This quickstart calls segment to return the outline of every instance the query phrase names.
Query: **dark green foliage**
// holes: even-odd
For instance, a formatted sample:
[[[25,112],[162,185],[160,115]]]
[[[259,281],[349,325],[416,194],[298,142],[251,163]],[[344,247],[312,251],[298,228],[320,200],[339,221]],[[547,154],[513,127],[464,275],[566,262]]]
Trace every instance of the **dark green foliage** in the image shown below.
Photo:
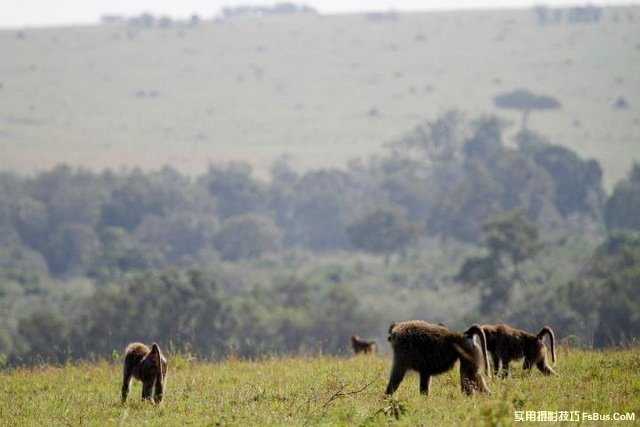
[[[44,362],[63,362],[71,357],[71,343],[70,339],[71,325],[62,315],[49,309],[34,312],[30,317],[20,320],[17,330],[20,339],[19,344],[18,357],[21,362],[31,363]]]
[[[193,180],[168,167],[156,172],[128,171],[96,173],[60,166],[31,178],[0,173],[0,226],[2,240],[15,241],[41,254],[46,261],[51,274],[57,277],[85,276],[114,279],[123,272],[145,268],[189,265],[216,258],[216,250],[225,259],[251,258],[279,248],[278,244],[263,245],[267,239],[277,243],[281,231],[283,247],[326,251],[350,248],[353,243],[360,248],[379,253],[399,251],[405,244],[383,236],[389,231],[376,231],[368,242],[353,240],[346,229],[378,209],[402,210],[410,223],[421,225],[412,232],[391,233],[402,241],[419,239],[422,234],[416,231],[424,227],[428,234],[477,243],[481,240],[482,225],[494,215],[514,209],[522,209],[529,219],[544,227],[560,227],[564,218],[578,213],[599,220],[602,196],[600,168],[595,162],[582,160],[566,149],[538,141],[531,132],[521,134],[519,149],[506,148],[503,143],[504,122],[496,117],[484,117],[468,125],[460,113],[450,112],[432,122],[426,122],[392,145],[387,154],[365,161],[353,161],[347,170],[328,169],[296,173],[284,158],[274,164],[271,182],[255,178],[250,167],[242,162],[213,167],[199,179]],[[253,232],[235,233],[235,243],[230,244],[227,219],[246,214],[257,214],[263,218]],[[611,208],[608,212],[621,212],[625,210]]]
[[[256,258],[265,253],[273,252],[279,248],[281,236],[277,227],[270,218],[262,216],[246,214],[248,215],[239,215],[231,217],[224,221],[219,231],[213,238],[214,245],[223,259],[231,261],[246,259]]]
[[[241,214],[262,211],[266,206],[267,202],[267,198],[266,190],[263,185],[252,177],[252,169],[248,164],[242,163],[231,163],[223,168],[211,166],[207,174],[202,179],[207,185],[210,192],[214,197],[216,204],[216,211],[223,218]]]
[[[528,221],[525,216],[521,211],[514,211],[499,216],[489,222],[483,227],[484,237],[484,244],[494,258],[498,259],[503,265],[505,257],[512,265],[517,266],[522,262],[535,256],[537,252],[541,249],[538,239],[538,231],[535,225]]]
[[[18,344],[10,353],[12,363],[61,362],[73,358],[110,355],[112,351],[124,348],[129,342],[142,340],[159,342],[163,348],[175,351],[188,351],[204,358],[219,358],[232,353],[244,357],[253,357],[266,354],[310,352],[343,353],[356,326],[363,333],[370,333],[375,325],[375,314],[369,310],[366,314],[351,290],[343,285],[317,286],[293,277],[286,278],[269,288],[262,288],[233,297],[228,296],[221,290],[212,274],[197,270],[137,274],[119,283],[104,285],[91,297],[75,299],[63,316],[47,306],[20,320],[16,337]],[[0,345],[4,346],[2,338],[11,338],[0,335]]]
[[[609,230],[627,230],[640,231],[640,164],[636,163],[630,173],[628,178],[617,184],[612,195],[607,201],[605,207],[605,221]]]
[[[166,167],[160,171],[146,174],[137,169],[123,176],[114,176],[108,173],[104,178],[108,188],[112,188],[108,201],[102,206],[101,221],[103,226],[116,226],[131,231],[140,224],[146,215],[162,215],[180,208],[189,207],[188,193],[184,191],[188,186],[189,180],[173,169]]]
[[[216,218],[205,213],[182,211],[163,216],[151,215],[146,217],[137,228],[135,232],[135,237],[141,244],[153,247],[161,253],[162,258],[171,264],[181,264],[186,262],[201,251],[211,247],[213,243],[215,234],[218,229]]]
[[[399,252],[403,252],[417,237],[419,231],[416,226],[410,223],[402,212],[399,209],[379,208],[360,219],[352,224],[347,228],[347,232],[354,247],[369,252],[376,254],[383,254],[387,256]]]
[[[498,216],[483,226],[484,240],[484,247],[488,253],[484,256],[468,258],[462,266],[457,276],[458,280],[468,285],[480,287],[481,295],[481,310],[485,313],[492,313],[502,309],[509,304],[514,286],[522,280],[520,265],[527,260],[532,259],[541,248],[538,238],[538,229],[528,221],[521,211],[515,211]]]
[[[160,250],[155,246],[146,246],[137,240],[123,228],[117,227],[106,227],[101,230],[100,237],[102,244],[102,251],[98,257],[94,259],[92,264],[87,271],[88,276],[101,280],[106,280],[119,278],[125,273],[137,270],[145,270],[161,264],[162,256]]]
[[[48,261],[50,271],[56,275],[60,275],[69,273],[84,274],[101,252],[101,243],[93,228],[80,224],[68,224],[60,227],[55,230],[50,238],[47,246],[45,250],[45,255]]]
[[[439,165],[435,170],[434,179],[440,185],[433,200],[433,205],[427,220],[427,228],[433,234],[454,237],[461,240],[475,242],[480,241],[482,225],[496,214],[515,209],[521,209],[526,213],[528,218],[544,225],[552,225],[561,220],[554,201],[556,189],[555,184],[546,171],[521,151],[504,147],[502,141],[503,123],[495,117],[487,117],[476,121],[474,128],[474,132],[463,146],[460,162],[452,162],[448,165]]]
[[[195,180],[170,168],[149,172],[138,170],[95,172],[63,166],[29,177],[0,172],[0,352],[16,363],[110,354],[131,339],[156,340],[183,350],[192,344],[202,356],[216,357],[233,352],[249,358],[267,353],[317,351],[340,352],[352,332],[364,335],[379,328],[369,307],[359,304],[387,297],[373,295],[372,289],[394,289],[395,308],[414,296],[459,295],[460,287],[450,277],[460,266],[458,279],[480,292],[480,309],[486,316],[498,313],[534,326],[542,319],[598,344],[625,342],[636,335],[635,250],[602,249],[591,261],[594,265],[615,260],[601,275],[563,277],[562,283],[546,283],[550,276],[531,262],[540,249],[538,235],[561,237],[547,244],[557,248],[568,234],[597,229],[603,216],[610,230],[639,230],[640,166],[635,166],[629,178],[618,185],[601,215],[604,196],[599,165],[526,130],[519,134],[517,148],[503,143],[504,121],[487,116],[469,124],[460,113],[450,112],[435,120],[421,124],[377,157],[351,162],[347,168],[295,171],[284,157],[273,165],[270,181],[256,178],[246,164],[217,165]],[[326,271],[313,264],[321,252],[342,251],[321,256],[346,258],[354,248],[389,258],[393,254],[407,255],[402,263],[370,268],[371,258],[358,254],[355,268],[343,264]],[[410,264],[426,260],[437,245],[443,263],[425,266]],[[386,284],[362,285],[368,274],[378,274]],[[464,292],[466,308],[477,304],[476,292]],[[566,254],[569,271],[576,271],[579,259]],[[532,307],[522,303],[523,292],[539,303]],[[201,273],[203,266],[225,273]],[[606,303],[616,303],[620,310],[608,309]],[[281,273],[286,279],[271,280]]]
[[[592,320],[593,328],[590,332],[593,344],[598,347],[632,343],[640,334],[640,264],[640,234],[614,234],[596,250],[584,275],[571,285],[568,302],[575,310],[586,318]]]
[[[542,137],[530,131],[521,131],[517,138],[522,153],[531,158],[551,176],[555,185],[554,203],[560,213],[565,217],[574,214],[587,215],[597,219],[601,213],[605,195],[602,186],[602,171],[598,162],[592,159],[588,160],[581,160],[576,153],[562,146],[550,144]]]
[[[199,354],[207,356],[219,356],[225,353],[225,339],[234,319],[227,304],[214,280],[197,271],[182,272],[170,271],[162,273],[148,273],[137,275],[121,284],[114,284],[98,290],[96,294],[87,301],[74,322],[78,339],[73,348],[82,355],[94,353],[99,354],[108,354],[114,349],[124,348],[128,342],[144,339],[161,343],[162,348],[170,348],[170,344],[179,348],[197,343]]]

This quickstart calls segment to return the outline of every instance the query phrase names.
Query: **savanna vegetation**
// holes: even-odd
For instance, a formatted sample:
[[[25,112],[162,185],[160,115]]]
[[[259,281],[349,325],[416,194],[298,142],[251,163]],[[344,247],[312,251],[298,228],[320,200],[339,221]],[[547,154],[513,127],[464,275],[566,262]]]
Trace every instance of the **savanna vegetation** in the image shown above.
[[[217,363],[204,363],[183,355],[171,355],[165,398],[160,406],[140,401],[140,385],[135,383],[128,403],[123,406],[119,400],[121,365],[107,362],[70,364],[62,367],[23,368],[0,373],[0,394],[12,397],[0,400],[0,418],[9,425],[150,425],[155,426],[212,425],[255,426],[260,425],[311,425],[406,426],[427,425],[450,426],[506,426],[524,424],[515,420],[529,416],[573,420],[575,424],[588,426],[611,425],[634,425],[634,419],[621,420],[635,413],[635,424],[638,420],[640,381],[638,367],[640,362],[637,350],[586,351],[564,348],[559,352],[558,369],[560,376],[544,377],[538,373],[526,374],[518,365],[511,378],[488,381],[493,394],[471,397],[461,395],[457,370],[434,378],[429,398],[419,394],[417,376],[408,376],[393,398],[385,398],[383,392],[387,379],[389,360],[375,356],[340,358],[326,356],[271,358],[253,361],[230,359]],[[593,414],[609,417],[609,421],[593,418]]]
[[[627,174],[634,161],[640,161],[637,142],[640,137],[640,89],[636,70],[640,69],[640,8],[634,4],[603,8],[589,5],[566,8],[475,10],[401,13],[392,11],[332,15],[322,14],[300,4],[251,5],[224,8],[217,16],[203,14],[184,19],[149,13],[132,16],[105,15],[102,25],[43,28],[0,29],[0,145],[0,169],[29,173],[53,168],[62,162],[95,170],[125,166],[151,171],[169,164],[190,176],[206,173],[209,163],[250,162],[259,178],[268,178],[272,161],[287,152],[301,170],[344,167],[350,159],[379,153],[382,145],[426,118],[431,119],[454,107],[474,116],[499,113],[516,125],[507,130],[511,138],[525,122],[532,129],[542,130],[556,143],[598,161],[604,169],[604,185],[608,191]],[[513,92],[533,95],[528,102],[494,102]]]
[[[452,111],[432,121],[427,121],[388,145],[387,151],[366,161],[352,161],[348,168],[298,171],[284,157],[273,163],[269,180],[257,178],[246,163],[212,164],[206,174],[193,178],[168,167],[152,172],[125,169],[96,172],[62,165],[31,176],[5,172],[0,177],[0,222],[2,241],[0,252],[0,352],[6,365],[105,357],[134,340],[156,340],[166,349],[212,359],[316,352],[342,354],[352,334],[384,339],[389,321],[420,317],[462,328],[470,322],[503,320],[535,331],[546,322],[574,344],[599,347],[634,343],[640,332],[638,283],[640,259],[637,194],[640,189],[638,166],[608,196],[602,185],[602,172],[597,160],[585,159],[526,128],[512,142],[504,137],[504,120],[493,116],[471,119]]]
[[[9,59],[0,71],[0,157],[0,424],[17,425],[347,425],[510,425],[525,411],[575,412],[584,425],[601,424],[587,415],[640,416],[638,339],[640,332],[640,166],[638,162],[637,67],[640,49],[636,7],[537,8],[525,11],[406,14],[387,12],[325,17],[310,8],[288,3],[269,6],[226,7],[214,21],[197,15],[183,21],[144,13],[136,17],[104,16],[101,26],[0,31],[0,49]],[[558,376],[545,377],[514,367],[512,378],[488,380],[491,395],[463,397],[456,370],[435,378],[429,399],[419,395],[415,377],[405,380],[394,397],[383,397],[390,366],[387,331],[391,321],[422,319],[462,331],[473,323],[505,322],[533,332],[552,324],[559,345]],[[126,405],[120,405],[123,350],[131,341],[157,342],[169,360],[168,386],[161,406],[140,402],[136,383]],[[351,335],[377,341],[378,354],[347,357]],[[462,110],[442,112],[449,104]]]

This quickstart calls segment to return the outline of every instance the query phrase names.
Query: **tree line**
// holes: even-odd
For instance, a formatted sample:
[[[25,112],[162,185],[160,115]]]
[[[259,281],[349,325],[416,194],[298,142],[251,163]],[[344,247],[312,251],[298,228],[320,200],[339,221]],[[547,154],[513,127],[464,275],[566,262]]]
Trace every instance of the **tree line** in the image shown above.
[[[296,171],[284,156],[273,163],[269,180],[257,178],[247,163],[212,164],[202,176],[187,176],[170,167],[148,172],[136,169],[95,172],[63,165],[29,176],[0,172],[0,352],[12,360],[32,360],[46,354],[55,359],[103,355],[122,345],[128,332],[127,321],[139,326],[142,335],[169,341],[179,349],[192,345],[209,358],[233,352],[247,356],[279,351],[341,351],[343,337],[330,333],[351,322],[362,324],[365,331],[378,327],[359,303],[358,292],[344,283],[309,284],[292,275],[262,287],[239,287],[206,271],[206,267],[260,260],[285,262],[295,251],[315,254],[364,252],[383,257],[386,263],[400,262],[425,241],[458,242],[479,249],[462,264],[455,281],[480,291],[479,312],[488,314],[513,303],[512,287],[527,276],[526,263],[540,252],[540,235],[594,233],[603,243],[593,256],[593,264],[566,288],[562,312],[571,318],[560,320],[578,333],[588,317],[601,345],[628,339],[611,331],[629,319],[606,310],[608,301],[630,301],[628,311],[638,307],[638,296],[629,284],[638,263],[635,233],[640,230],[640,164],[607,196],[602,186],[602,171],[596,160],[586,159],[532,131],[523,128],[513,142],[504,139],[505,123],[497,116],[470,119],[454,111],[423,123],[389,145],[383,154],[367,159],[354,159],[347,167]],[[599,290],[588,300],[597,307],[598,317],[571,302],[578,293],[583,303],[589,286]],[[45,309],[33,310],[33,303],[47,300]],[[623,272],[612,276],[604,273],[615,266]],[[544,317],[525,313],[528,319]]]

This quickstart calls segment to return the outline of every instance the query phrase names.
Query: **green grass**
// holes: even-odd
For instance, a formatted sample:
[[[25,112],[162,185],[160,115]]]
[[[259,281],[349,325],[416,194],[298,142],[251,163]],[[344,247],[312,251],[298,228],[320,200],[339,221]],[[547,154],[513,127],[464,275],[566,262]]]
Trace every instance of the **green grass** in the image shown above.
[[[557,366],[558,376],[547,378],[538,373],[525,374],[519,366],[513,366],[514,377],[504,380],[490,379],[491,396],[464,397],[459,390],[457,369],[433,379],[430,397],[419,396],[416,375],[408,376],[392,400],[383,396],[390,364],[389,358],[384,356],[367,356],[346,358],[324,357],[275,358],[259,361],[228,360],[220,363],[202,363],[178,356],[170,358],[168,384],[165,399],[160,406],[140,402],[140,384],[135,382],[128,402],[124,406],[119,403],[121,365],[106,362],[71,364],[67,366],[9,370],[0,374],[0,424],[5,425],[365,425],[514,425],[514,411],[574,411],[605,414],[635,412],[636,422],[640,416],[640,354],[637,349],[604,352],[569,350],[561,348]],[[581,425],[602,425],[598,422],[585,422]]]

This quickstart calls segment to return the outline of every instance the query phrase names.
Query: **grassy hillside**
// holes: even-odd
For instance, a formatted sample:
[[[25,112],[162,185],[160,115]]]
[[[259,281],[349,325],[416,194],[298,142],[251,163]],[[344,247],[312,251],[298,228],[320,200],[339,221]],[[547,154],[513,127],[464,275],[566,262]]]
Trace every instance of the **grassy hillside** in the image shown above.
[[[536,372],[526,376],[519,366],[515,366],[513,378],[503,380],[490,380],[491,396],[468,398],[460,394],[457,371],[435,378],[432,384],[432,394],[427,398],[419,396],[416,376],[408,377],[392,400],[382,397],[391,361],[384,357],[329,358],[325,357],[271,359],[257,362],[231,360],[219,363],[198,363],[179,356],[171,358],[166,399],[160,407],[141,403],[139,383],[134,386],[128,403],[123,407],[119,402],[121,368],[119,364],[99,363],[17,370],[0,373],[0,419],[3,425],[159,425],[385,425],[511,425],[517,411],[579,411],[583,425],[602,425],[602,423],[585,420],[582,412],[607,414],[635,412],[636,422],[640,416],[640,357],[637,349],[601,352],[569,350],[563,348],[559,353],[558,377],[546,378]]]
[[[600,24],[538,26],[533,11],[520,11],[399,14],[395,20],[374,21],[363,15],[329,16],[289,16],[239,19],[223,22],[205,22],[193,28],[137,29],[122,25],[0,31],[0,168],[27,172],[63,161],[94,168],[133,166],[153,168],[169,163],[184,171],[201,172],[210,161],[247,160],[264,174],[273,158],[287,152],[301,168],[344,164],[350,158],[372,154],[385,142],[405,132],[425,118],[431,118],[452,107],[472,114],[497,112],[492,101],[495,94],[521,87],[559,98],[562,110],[531,114],[530,126],[586,156],[594,156],[603,163],[607,186],[624,175],[633,159],[640,159],[640,25],[640,8],[607,9]],[[615,110],[612,103],[621,95],[630,104],[628,109]],[[505,111],[505,116],[519,123],[519,114]]]

